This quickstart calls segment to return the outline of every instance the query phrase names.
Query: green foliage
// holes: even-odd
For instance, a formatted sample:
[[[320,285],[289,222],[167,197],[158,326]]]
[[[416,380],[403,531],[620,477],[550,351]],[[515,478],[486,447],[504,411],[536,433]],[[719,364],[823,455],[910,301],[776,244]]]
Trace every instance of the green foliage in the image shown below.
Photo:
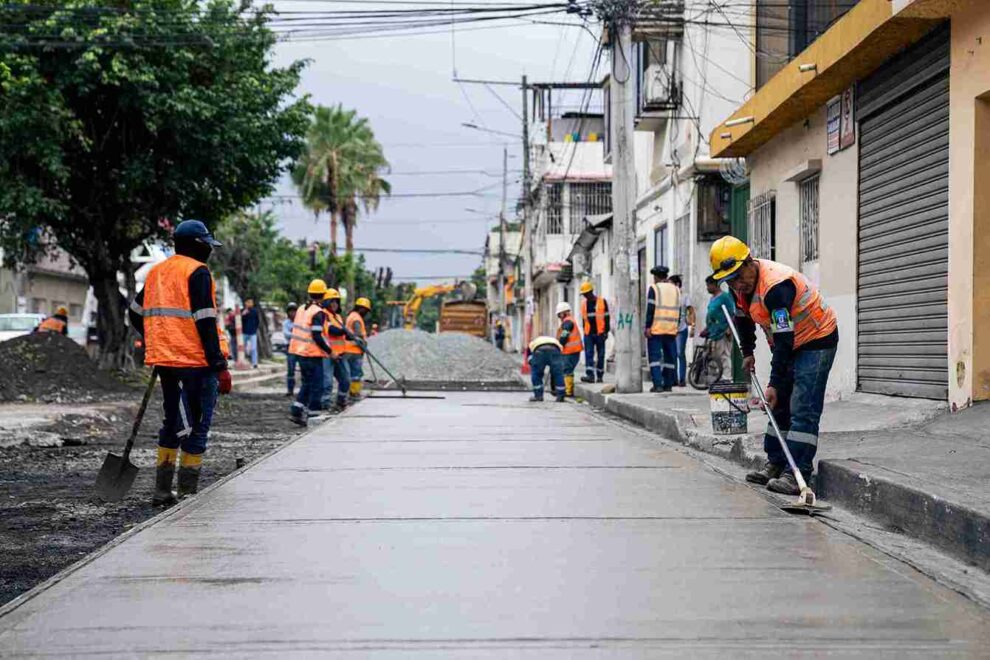
[[[478,266],[472,274],[470,280],[476,288],[475,299],[485,299],[487,294],[487,281],[486,272],[484,266]]]
[[[444,296],[435,296],[424,300],[419,310],[416,320],[416,326],[420,329],[432,333],[437,331],[437,324],[439,320]]]

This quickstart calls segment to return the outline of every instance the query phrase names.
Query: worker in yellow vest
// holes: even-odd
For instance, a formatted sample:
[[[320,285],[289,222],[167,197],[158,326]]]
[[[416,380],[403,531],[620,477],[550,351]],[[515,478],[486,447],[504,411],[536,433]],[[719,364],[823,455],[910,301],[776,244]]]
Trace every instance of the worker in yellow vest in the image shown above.
[[[58,307],[53,315],[44,319],[35,330],[35,332],[51,332],[64,335],[68,335],[68,310],[63,306]]]
[[[341,312],[341,295],[335,288],[329,288],[324,297],[323,305],[326,312],[326,319],[324,325],[324,333],[331,350],[330,356],[324,360],[322,408],[335,413],[340,412],[347,407],[350,386],[350,378],[347,365],[344,360],[345,350],[347,340],[353,340],[354,336],[346,327]],[[337,400],[331,404],[334,379],[337,383]]]
[[[288,352],[295,358],[300,370],[301,385],[295,400],[290,409],[290,420],[301,426],[308,426],[308,418],[320,410],[323,388],[323,360],[331,354],[331,349],[325,339],[324,330],[326,315],[322,302],[328,286],[322,279],[313,279],[307,289],[309,300],[298,308],[294,316]]]
[[[574,396],[574,372],[580,360],[583,350],[582,338],[572,314],[572,309],[568,302],[560,302],[556,309],[559,325],[557,332],[557,339],[562,348],[562,367],[565,390],[565,395],[570,397]]]
[[[371,303],[368,298],[363,297],[356,299],[354,307],[347,317],[345,325],[354,337],[346,341],[344,347],[344,358],[350,380],[350,396],[353,401],[360,398],[363,382],[363,358],[367,342],[367,333],[365,319],[371,310]]]
[[[747,245],[731,236],[717,240],[709,251],[714,280],[727,283],[735,298],[736,312],[734,320],[740,335],[744,369],[750,372],[755,368],[755,325],[762,327],[772,351],[770,375],[765,397],[785,438],[789,450],[806,480],[810,480],[818,444],[819,426],[829,374],[839,345],[836,313],[827,305],[818,289],[801,273],[785,265],[770,260],[753,258]],[[771,425],[763,439],[768,461],[763,469],[747,474],[747,481],[767,486],[771,491],[796,496],[800,491]]]
[[[669,269],[664,266],[656,266],[650,271],[654,278],[654,283],[647,292],[647,308],[645,316],[645,336],[647,340],[647,352],[651,378],[653,385],[650,392],[671,392],[676,380],[677,352],[677,336],[681,312],[680,291],[676,285],[668,281]]]
[[[585,375],[580,380],[586,383],[603,382],[605,370],[605,352],[607,336],[610,331],[610,312],[606,299],[595,294],[594,285],[590,282],[584,282],[579,289],[582,296],[582,311],[585,357]]]
[[[164,419],[158,435],[158,451],[153,505],[167,505],[197,492],[201,467],[218,395],[231,392],[231,379],[227,364],[230,354],[228,342],[219,322],[214,279],[206,263],[215,247],[221,247],[201,221],[187,220],[177,226],[173,235],[176,254],[151,268],[146,278],[144,287],[130,306],[129,317],[132,327],[145,338],[145,364],[157,368],[162,389]],[[178,462],[177,494],[171,490]],[[185,423],[179,407],[185,408]]]

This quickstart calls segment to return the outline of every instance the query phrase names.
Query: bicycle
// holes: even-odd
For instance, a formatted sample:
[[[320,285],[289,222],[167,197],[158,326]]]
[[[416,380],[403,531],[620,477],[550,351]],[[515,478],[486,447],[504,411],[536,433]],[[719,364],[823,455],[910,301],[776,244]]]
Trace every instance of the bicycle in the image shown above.
[[[713,355],[714,342],[707,338],[704,344],[695,346],[693,359],[688,370],[688,383],[694,388],[700,390],[708,390],[710,386],[721,379],[723,374],[722,362]]]

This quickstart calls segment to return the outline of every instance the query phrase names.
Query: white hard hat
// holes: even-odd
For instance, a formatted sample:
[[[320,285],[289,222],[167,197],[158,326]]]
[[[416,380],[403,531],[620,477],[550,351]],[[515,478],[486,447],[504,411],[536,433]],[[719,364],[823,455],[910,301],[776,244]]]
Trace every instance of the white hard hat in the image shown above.
[[[572,309],[568,302],[562,302],[557,305],[556,314],[559,315],[562,313],[571,313]]]

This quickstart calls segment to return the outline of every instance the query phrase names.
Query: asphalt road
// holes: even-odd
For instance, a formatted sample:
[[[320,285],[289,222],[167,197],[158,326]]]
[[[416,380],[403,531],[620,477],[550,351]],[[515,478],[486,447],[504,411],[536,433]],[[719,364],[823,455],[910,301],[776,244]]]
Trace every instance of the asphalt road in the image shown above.
[[[990,613],[902,564],[819,522],[781,512],[764,497],[651,437],[623,429],[574,404],[526,404],[526,394],[449,394],[443,401],[368,400],[134,535],[0,618],[0,655],[148,655],[408,657],[795,657],[987,657],[990,647]]]

